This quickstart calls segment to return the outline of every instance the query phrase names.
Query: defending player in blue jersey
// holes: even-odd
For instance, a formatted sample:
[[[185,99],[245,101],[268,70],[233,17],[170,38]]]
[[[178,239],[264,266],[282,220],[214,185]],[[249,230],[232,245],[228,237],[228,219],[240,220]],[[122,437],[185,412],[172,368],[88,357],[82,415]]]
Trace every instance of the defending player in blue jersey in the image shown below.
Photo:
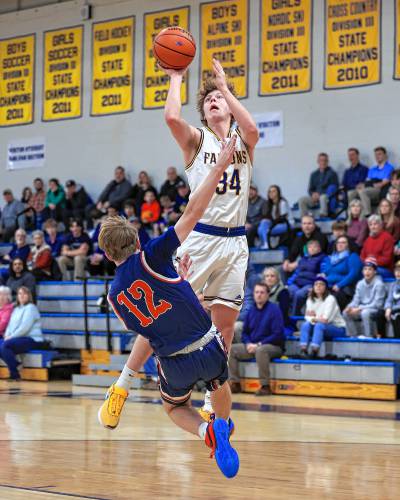
[[[223,145],[216,165],[192,195],[184,213],[175,226],[159,237],[150,241],[140,251],[136,229],[121,217],[110,217],[103,222],[99,237],[99,245],[105,252],[107,257],[117,265],[116,274],[110,289],[109,301],[117,315],[127,328],[139,333],[129,358],[117,382],[110,387],[98,415],[101,424],[112,429],[118,425],[123,405],[128,395],[131,379],[141,368],[153,350],[157,357],[159,374],[159,387],[165,410],[176,425],[187,431],[200,436],[210,448],[222,473],[227,477],[234,477],[240,468],[238,455],[229,440],[235,426],[230,418],[231,396],[229,386],[226,382],[228,378],[227,355],[222,339],[199,302],[189,283],[179,277],[173,265],[172,256],[181,243],[185,240],[205,211],[223,174],[231,162],[237,136],[233,136],[227,145]],[[191,406],[190,399],[193,386],[200,380],[205,381],[208,389],[212,392],[212,403],[216,418],[207,424]]]

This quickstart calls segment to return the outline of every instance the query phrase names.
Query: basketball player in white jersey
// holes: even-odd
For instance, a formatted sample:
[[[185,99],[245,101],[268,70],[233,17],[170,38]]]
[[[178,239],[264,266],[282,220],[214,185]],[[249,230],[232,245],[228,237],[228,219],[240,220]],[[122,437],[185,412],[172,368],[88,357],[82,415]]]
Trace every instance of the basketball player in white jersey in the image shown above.
[[[233,134],[237,134],[236,149],[232,163],[224,174],[209,205],[200,221],[180,249],[178,256],[189,254],[192,261],[192,272],[188,279],[195,292],[203,294],[205,303],[211,310],[212,321],[224,338],[227,348],[230,349],[234,332],[234,326],[243,302],[244,288],[248,257],[248,249],[244,226],[246,219],[254,149],[259,137],[256,125],[250,114],[235,96],[232,84],[227,81],[223,68],[217,60],[213,59],[214,78],[206,80],[198,95],[197,108],[204,126],[200,128],[193,127],[181,117],[181,90],[182,78],[185,71],[164,70],[170,77],[170,86],[165,107],[165,120],[182,151],[186,168],[186,173],[191,190],[193,193],[215,165],[222,143]],[[204,410],[211,411],[207,396]]]

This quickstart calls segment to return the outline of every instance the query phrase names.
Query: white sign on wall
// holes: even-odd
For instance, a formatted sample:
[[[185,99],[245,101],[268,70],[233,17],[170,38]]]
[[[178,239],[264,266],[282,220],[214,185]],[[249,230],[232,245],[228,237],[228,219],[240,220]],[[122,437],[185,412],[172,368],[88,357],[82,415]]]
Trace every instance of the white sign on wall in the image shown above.
[[[261,148],[282,147],[284,143],[283,132],[283,115],[282,111],[278,111],[274,112],[269,112],[253,115],[255,121],[259,132],[259,140],[255,148]]]
[[[45,163],[45,151],[46,147],[44,138],[34,138],[32,139],[23,139],[14,141],[8,144],[7,157],[7,170],[13,170],[27,168],[43,167]]]

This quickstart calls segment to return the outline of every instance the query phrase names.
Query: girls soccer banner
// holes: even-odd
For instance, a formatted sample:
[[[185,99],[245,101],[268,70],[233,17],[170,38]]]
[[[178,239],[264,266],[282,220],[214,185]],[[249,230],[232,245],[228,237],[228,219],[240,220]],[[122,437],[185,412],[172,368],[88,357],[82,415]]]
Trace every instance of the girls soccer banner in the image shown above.
[[[82,117],[82,65],[83,43],[83,25],[57,30],[48,31],[44,33],[43,70],[43,98],[42,121],[49,121],[76,118]]]
[[[91,116],[100,116],[130,112],[133,108],[133,61],[134,47],[135,17],[128,17],[93,24],[92,39],[92,93]]]
[[[394,79],[399,80],[400,78],[400,0],[395,0],[395,48]]]
[[[356,87],[380,83],[381,79],[381,0],[376,0],[326,0],[325,9],[325,37],[326,41],[325,66],[325,76],[324,89],[330,89]]]
[[[144,14],[144,55],[143,59],[144,63],[143,100],[142,107],[145,109],[152,109],[164,107],[167,96],[169,85],[169,77],[162,69],[158,68],[156,59],[153,53],[153,42],[156,35],[163,29],[169,26],[179,26],[189,31],[189,19],[190,7],[181,7],[183,8],[172,9],[149,13]],[[187,81],[188,77],[186,72],[183,78],[183,84],[181,88],[181,98],[182,104],[186,104],[188,99],[187,97],[188,85]]]
[[[248,0],[223,1],[204,3],[200,5],[200,26],[201,40],[200,45],[201,49],[200,64],[200,82],[212,75],[212,57],[218,59],[223,67],[225,72],[234,85],[238,98],[247,97],[248,90],[248,29],[249,17]]]
[[[33,122],[34,84],[35,52],[35,34],[0,40],[0,127],[29,124]]]
[[[274,0],[261,0],[260,40],[260,69],[259,96],[294,93],[311,91],[312,27],[312,0],[296,0],[296,2],[281,2]]]

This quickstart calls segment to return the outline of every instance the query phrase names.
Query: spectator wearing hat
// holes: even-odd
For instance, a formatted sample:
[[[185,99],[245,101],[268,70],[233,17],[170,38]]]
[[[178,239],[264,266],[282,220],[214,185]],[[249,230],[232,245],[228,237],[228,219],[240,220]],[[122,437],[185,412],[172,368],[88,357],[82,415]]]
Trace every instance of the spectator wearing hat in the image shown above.
[[[267,201],[258,194],[258,189],[255,185],[251,185],[249,191],[249,200],[246,221],[245,225],[246,229],[246,235],[249,247],[255,247],[255,238],[257,237],[259,225],[262,220],[267,218],[268,206]]]
[[[377,263],[375,258],[371,257],[364,262],[363,271],[363,279],[358,282],[353,299],[346,308],[343,313],[346,324],[347,334],[352,337],[373,337],[375,332],[375,321],[379,312],[383,309],[386,291],[381,278],[377,273]]]
[[[176,197],[178,193],[177,189],[179,182],[184,182],[182,178],[177,174],[177,169],[173,166],[167,167],[167,178],[161,187],[160,193],[160,197],[163,196],[168,196],[171,201],[175,201]]]
[[[385,316],[388,322],[392,323],[394,335],[395,338],[400,338],[400,260],[395,265],[394,273],[396,279],[390,286],[385,304]]]
[[[383,229],[383,222],[380,216],[373,214],[368,219],[369,235],[365,241],[360,256],[362,261],[371,260],[371,256],[376,261],[378,268],[378,273],[384,278],[392,278],[393,276],[392,272],[394,260],[394,246],[395,242],[392,236]]]
[[[25,216],[21,213],[25,211],[25,207],[23,203],[15,199],[11,190],[6,188],[3,192],[3,196],[5,201],[0,220],[0,228],[2,235],[3,241],[8,243],[13,237],[17,227],[25,228]]]
[[[307,303],[306,304],[305,322],[302,324],[300,334],[300,345],[302,357],[309,358],[309,348],[311,349],[310,356],[313,358],[317,357],[321,345],[324,340],[345,336],[345,323],[340,311],[336,298],[329,292],[327,280],[321,276],[315,278]]]
[[[71,179],[66,182],[66,204],[64,214],[64,223],[65,227],[69,227],[70,219],[75,218],[79,219],[84,220],[86,207],[90,204],[90,198],[87,193],[84,187]]]

